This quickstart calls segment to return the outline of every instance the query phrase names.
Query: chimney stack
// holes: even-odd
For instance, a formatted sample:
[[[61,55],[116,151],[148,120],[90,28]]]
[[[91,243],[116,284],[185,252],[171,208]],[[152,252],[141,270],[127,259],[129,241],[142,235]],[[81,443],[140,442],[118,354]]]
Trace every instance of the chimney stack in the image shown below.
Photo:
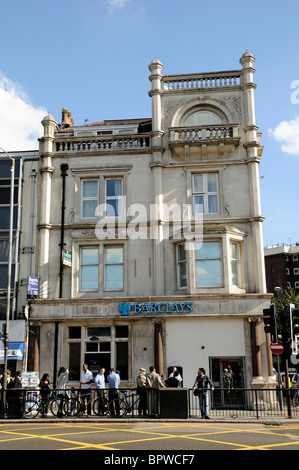
[[[71,127],[75,124],[74,123],[72,116],[71,118],[71,112],[69,112],[67,108],[63,108],[62,111],[62,120],[61,124],[62,128]]]

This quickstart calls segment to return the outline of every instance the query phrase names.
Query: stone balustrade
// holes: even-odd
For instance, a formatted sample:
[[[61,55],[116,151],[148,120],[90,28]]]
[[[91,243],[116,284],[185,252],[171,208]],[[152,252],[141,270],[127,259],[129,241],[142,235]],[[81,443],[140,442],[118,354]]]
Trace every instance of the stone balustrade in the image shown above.
[[[179,75],[163,76],[162,81],[162,86],[165,91],[173,91],[199,89],[240,86],[241,80],[241,75],[240,71],[230,71],[226,72],[216,72],[199,74]]]
[[[94,136],[83,137],[65,136],[56,136],[55,142],[56,148],[56,153],[60,154],[65,153],[78,153],[109,152],[130,151],[145,150],[150,148],[150,138],[148,134],[132,134],[130,135],[124,135]]]
[[[225,124],[227,125],[210,125],[204,126],[182,127],[170,128],[170,142],[175,143],[188,142],[188,143],[201,141],[202,140],[228,140],[239,137],[239,125]]]

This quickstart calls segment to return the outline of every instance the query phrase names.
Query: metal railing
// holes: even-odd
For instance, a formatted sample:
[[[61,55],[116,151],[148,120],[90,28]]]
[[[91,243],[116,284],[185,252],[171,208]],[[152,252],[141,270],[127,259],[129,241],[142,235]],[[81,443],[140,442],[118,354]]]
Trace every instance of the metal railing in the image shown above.
[[[90,416],[95,417],[121,417],[132,418],[140,416],[151,418],[167,417],[172,418],[176,417],[174,410],[179,406],[187,407],[186,415],[189,419],[194,418],[201,418],[200,396],[195,396],[192,389],[179,389],[179,394],[176,389],[167,388],[168,391],[174,390],[173,394],[168,395],[167,409],[172,411],[166,411],[162,409],[164,401],[160,399],[160,390],[148,389],[141,395],[137,393],[137,389],[119,389],[117,396],[112,396],[107,389],[100,393],[95,389],[91,389],[87,396],[83,396],[81,389],[69,389],[65,391],[54,389],[45,397],[39,389],[12,389],[7,391],[7,402],[5,408],[3,403],[2,390],[0,390],[0,418],[17,418],[22,419],[46,416],[49,418]],[[234,419],[241,418],[245,419],[278,418],[299,418],[299,390],[278,388],[268,389],[246,389],[242,388],[230,389],[215,388],[213,392],[207,389],[210,419]]]
[[[207,390],[210,415],[211,418],[251,418],[255,419],[266,418],[299,418],[299,391],[295,389],[285,389],[277,387],[272,389],[247,389],[243,388],[229,389],[223,389],[217,388],[212,392]],[[193,391],[189,389],[189,418],[194,417],[201,417],[199,397],[194,396]]]

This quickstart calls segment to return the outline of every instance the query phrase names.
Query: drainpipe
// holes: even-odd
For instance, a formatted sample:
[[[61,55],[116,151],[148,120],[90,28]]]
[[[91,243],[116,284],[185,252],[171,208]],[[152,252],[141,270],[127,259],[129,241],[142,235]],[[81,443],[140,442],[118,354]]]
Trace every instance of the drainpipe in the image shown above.
[[[63,286],[63,248],[65,244],[64,243],[64,232],[65,210],[65,180],[67,175],[67,171],[69,167],[67,163],[61,165],[62,187],[62,196],[61,217],[61,228],[60,249],[60,278],[59,297],[62,298]]]
[[[65,186],[67,171],[69,167],[67,163],[65,163],[60,166],[61,170],[62,182],[62,194],[61,217],[61,227],[60,250],[60,268],[59,275],[60,279],[59,294],[59,298],[62,298],[63,290],[63,249],[65,244],[64,241],[64,234],[65,212]],[[54,360],[53,383],[54,389],[56,385],[57,367],[58,343],[58,330],[59,322],[55,321],[54,345]]]

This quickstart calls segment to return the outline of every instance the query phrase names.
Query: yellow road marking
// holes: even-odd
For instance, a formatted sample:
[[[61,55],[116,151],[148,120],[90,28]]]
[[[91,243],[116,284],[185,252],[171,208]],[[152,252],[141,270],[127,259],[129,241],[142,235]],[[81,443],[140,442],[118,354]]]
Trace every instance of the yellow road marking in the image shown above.
[[[265,450],[273,447],[299,445],[298,441],[285,443],[269,444],[254,446],[249,445],[223,441],[204,437],[210,435],[228,434],[243,433],[253,433],[270,435],[274,437],[299,438],[293,435],[267,431],[258,428],[254,424],[254,429],[245,429],[240,424],[236,430],[219,423],[209,424],[208,430],[190,434],[188,432],[181,435],[171,432],[156,432],[160,428],[166,430],[172,427],[176,430],[182,428],[206,428],[208,425],[201,423],[162,423],[153,424],[149,427],[138,427],[139,422],[136,429],[128,429],[129,426],[136,426],[136,423],[113,423],[109,424],[99,423],[85,423],[54,423],[42,425],[38,424],[33,429],[31,423],[21,423],[13,430],[0,429],[0,434],[11,434],[16,437],[9,439],[0,439],[0,443],[16,440],[33,439],[44,439],[73,445],[73,447],[64,448],[63,450],[85,448],[93,448],[109,450],[119,450],[112,446],[122,445],[128,443],[134,443],[177,438],[195,440],[203,442],[209,442],[229,446],[233,446],[245,450],[253,449],[258,450]],[[145,434],[150,437],[145,438],[123,440],[96,444],[61,438],[62,435],[81,434],[109,433],[111,432],[124,432],[132,434]],[[39,429],[43,430],[56,428],[57,430],[61,427],[72,428],[73,432],[67,432],[42,436],[22,431],[23,426],[30,426],[35,432]],[[299,426],[290,426],[282,428],[285,430],[298,430]],[[83,428],[89,427],[89,430],[76,430],[73,428]],[[270,430],[277,429],[277,426],[271,426]],[[2,428],[9,425],[3,423]]]

